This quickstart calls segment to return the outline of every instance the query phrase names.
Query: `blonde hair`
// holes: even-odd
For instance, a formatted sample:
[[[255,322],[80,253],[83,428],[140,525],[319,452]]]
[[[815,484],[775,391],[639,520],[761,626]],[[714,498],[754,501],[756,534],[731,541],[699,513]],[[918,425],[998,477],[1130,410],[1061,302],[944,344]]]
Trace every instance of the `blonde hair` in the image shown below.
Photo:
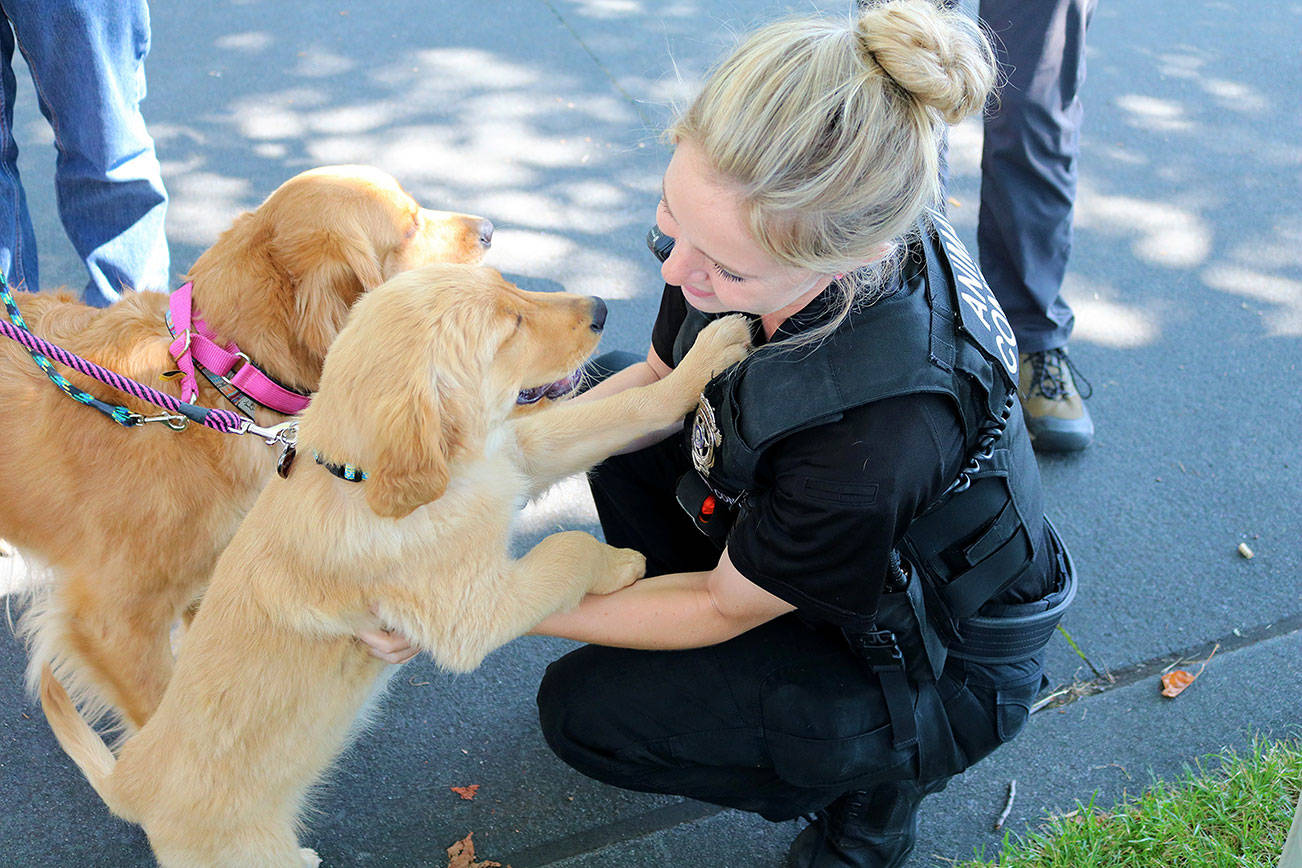
[[[717,172],[740,191],[744,216],[754,239],[776,261],[824,274],[853,273],[856,279],[840,281],[848,311],[853,295],[881,277],[860,267],[895,246],[939,195],[939,142],[944,123],[954,123],[982,108],[995,80],[994,54],[977,24],[966,16],[923,0],[894,0],[869,6],[847,20],[815,18],[788,19],[761,28],[711,72],[701,93],[666,132],[671,142],[691,140]]]

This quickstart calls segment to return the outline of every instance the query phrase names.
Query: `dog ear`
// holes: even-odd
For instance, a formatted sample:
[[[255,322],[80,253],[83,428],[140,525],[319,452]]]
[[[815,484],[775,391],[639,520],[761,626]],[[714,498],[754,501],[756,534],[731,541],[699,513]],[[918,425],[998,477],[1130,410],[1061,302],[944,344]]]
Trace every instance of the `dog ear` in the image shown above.
[[[342,327],[349,309],[362,293],[369,291],[383,282],[382,268],[374,252],[345,239],[328,236],[315,243],[315,255],[306,258],[306,263],[297,276],[294,300],[297,320],[296,333],[303,343],[323,354],[333,341]]]
[[[448,461],[459,445],[459,432],[447,425],[436,388],[425,388],[396,396],[397,400],[387,404],[374,420],[377,449],[367,466],[366,496],[369,506],[378,515],[402,519],[418,507],[442,497],[449,480]]]

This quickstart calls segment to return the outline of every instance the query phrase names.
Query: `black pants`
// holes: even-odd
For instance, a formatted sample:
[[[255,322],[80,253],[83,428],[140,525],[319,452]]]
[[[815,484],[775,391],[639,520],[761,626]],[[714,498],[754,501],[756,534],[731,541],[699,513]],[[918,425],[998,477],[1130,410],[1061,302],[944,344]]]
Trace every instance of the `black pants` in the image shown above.
[[[637,651],[586,645],[548,666],[537,697],[543,734],[560,759],[592,778],[627,789],[684,796],[754,812],[777,822],[819,809],[852,790],[932,791],[1020,731],[1043,678],[1039,659],[990,667],[951,659],[938,682],[912,687],[920,745],[896,750],[880,682],[852,653],[838,630],[813,624],[791,613],[716,646],[682,651]],[[672,497],[676,478],[690,466],[676,437],[642,451],[609,459],[590,478],[607,541],[647,553],[651,574],[710,569],[717,563],[719,551],[694,528]]]

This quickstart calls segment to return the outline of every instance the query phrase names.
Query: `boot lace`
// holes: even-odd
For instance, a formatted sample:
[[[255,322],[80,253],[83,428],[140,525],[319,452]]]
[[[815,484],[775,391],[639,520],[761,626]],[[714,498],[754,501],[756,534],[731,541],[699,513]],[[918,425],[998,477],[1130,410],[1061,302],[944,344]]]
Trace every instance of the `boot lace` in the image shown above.
[[[1074,389],[1084,400],[1092,396],[1092,386],[1076,367],[1063,348],[1055,348],[1046,351],[1028,354],[1033,369],[1029,391],[1032,395],[1037,392],[1048,400],[1060,400],[1070,398]],[[1084,384],[1084,389],[1079,388],[1076,383]]]

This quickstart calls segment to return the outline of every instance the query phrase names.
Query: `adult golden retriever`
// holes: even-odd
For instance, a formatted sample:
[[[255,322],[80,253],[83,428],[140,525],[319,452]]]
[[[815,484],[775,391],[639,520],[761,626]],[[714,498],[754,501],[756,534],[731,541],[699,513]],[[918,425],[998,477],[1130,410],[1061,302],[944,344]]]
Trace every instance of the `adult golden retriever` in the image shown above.
[[[561,390],[597,343],[604,307],[595,298],[522,292],[485,267],[431,266],[397,276],[359,301],[327,357],[319,392],[300,422],[298,461],[287,478],[270,481],[223,554],[181,650],[173,678],[154,717],[114,756],[47,671],[41,697],[52,730],[115,815],[143,825],[163,866],[293,866],[316,863],[315,853],[298,847],[294,826],[307,789],[337,754],[386,667],[353,640],[376,616],[406,634],[449,670],[471,670],[492,650],[589,592],[610,593],[640,577],[646,561],[638,552],[610,547],[583,532],[553,533],[518,561],[508,556],[511,518],[520,500],[686,415],[710,376],[746,355],[749,331],[742,317],[727,317],[710,326],[676,370],[657,383],[588,402],[563,402],[531,413],[514,413],[520,393]],[[339,478],[346,464],[367,474],[362,482]]]
[[[110,708],[120,713],[128,731],[146,722],[162,695],[171,671],[170,626],[202,590],[222,549],[274,470],[276,453],[255,436],[234,436],[194,425],[179,433],[157,423],[127,430],[56,390],[18,343],[0,338],[0,535],[48,570],[48,580],[20,624],[32,650],[28,676],[33,688],[47,662],[93,713]],[[316,389],[327,350],[355,299],[402,270],[436,261],[477,263],[491,238],[491,224],[477,217],[422,209],[389,175],[367,166],[338,166],[305,172],[284,183],[258,208],[239,217],[196,262],[190,272],[195,306],[222,342],[232,341],[267,374],[288,388],[308,394]],[[73,301],[64,293],[19,293],[15,297],[30,328],[42,337],[129,378],[179,396],[179,382],[159,379],[176,366],[168,351],[167,296],[132,292],[102,311]],[[68,375],[75,384],[100,398],[148,416],[163,412],[75,373]],[[225,408],[225,399],[200,375],[197,405]],[[287,418],[264,409],[256,421],[266,427]]]

